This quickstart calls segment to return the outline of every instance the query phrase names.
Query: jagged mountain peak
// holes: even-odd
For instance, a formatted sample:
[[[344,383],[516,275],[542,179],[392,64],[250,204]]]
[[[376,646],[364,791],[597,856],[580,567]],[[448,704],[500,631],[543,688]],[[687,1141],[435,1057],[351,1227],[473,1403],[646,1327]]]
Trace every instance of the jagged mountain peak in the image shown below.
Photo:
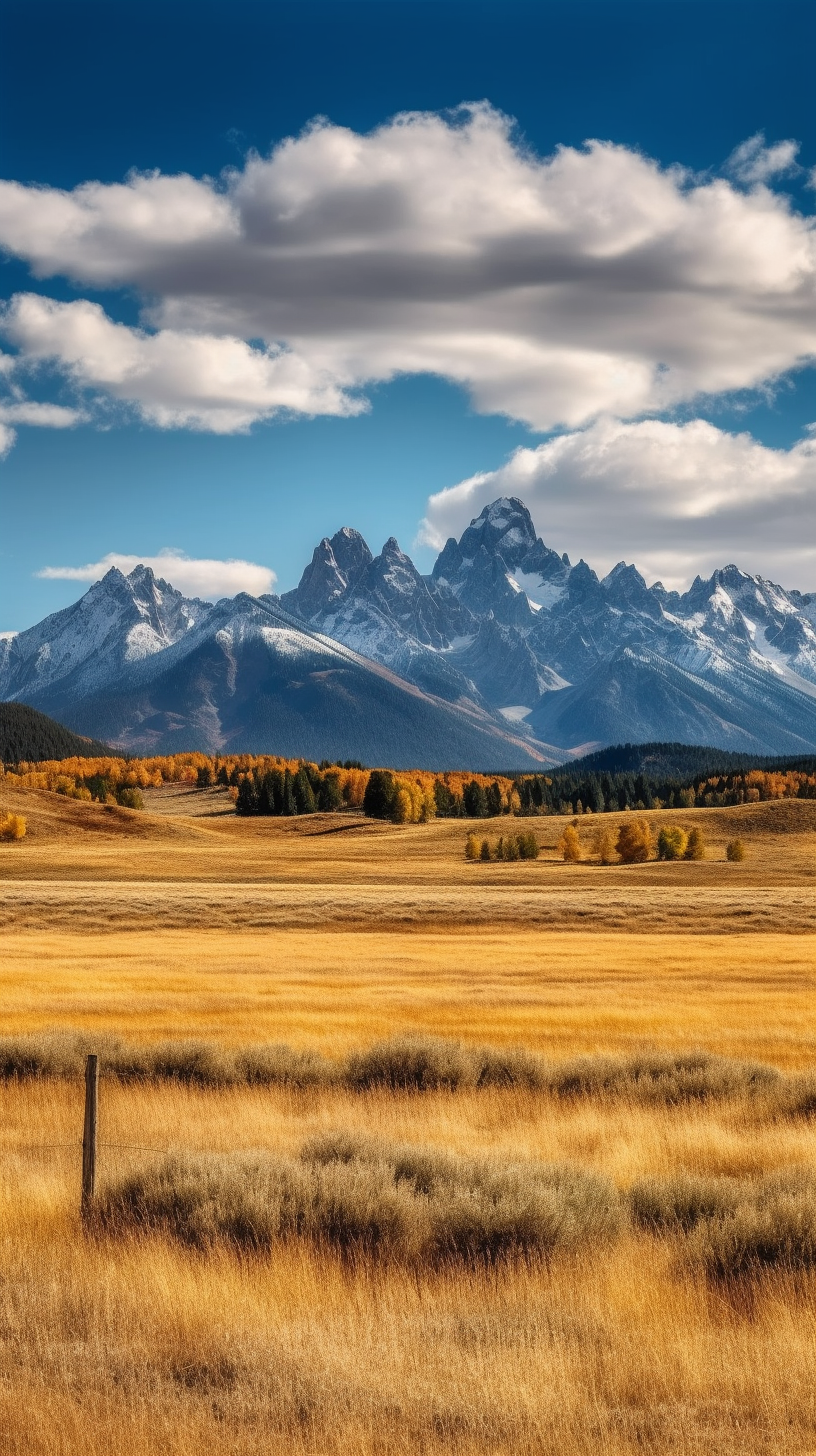
[[[337,560],[331,542],[325,536],[314,550],[312,559],[303,572],[299,585],[295,590],[284,594],[281,600],[283,604],[305,620],[310,621],[316,616],[331,609],[344,596],[349,584],[347,575],[343,572]]]
[[[317,622],[328,613],[334,613],[342,601],[357,584],[374,558],[364,538],[358,531],[346,526],[337,531],[331,539],[324,537],[315,549],[311,561],[304,570],[297,588],[283,594],[280,600],[284,607],[307,622]]]
[[[600,585],[609,603],[618,609],[645,612],[654,617],[662,616],[663,588],[656,592],[647,587],[645,579],[635,566],[621,561],[601,580]]]
[[[567,588],[570,598],[580,600],[589,595],[594,595],[600,588],[600,581],[594,570],[581,558],[577,564],[571,569],[567,583]]]
[[[350,586],[354,583],[373,559],[373,555],[361,533],[345,525],[331,538],[330,545],[336,561]]]
[[[489,610],[520,627],[529,626],[534,613],[542,608],[549,609],[562,593],[570,566],[568,556],[560,557],[538,537],[527,507],[517,498],[501,497],[484,508],[463,533],[459,541],[449,537],[433,569],[433,579],[450,587],[465,606],[479,617]]]
[[[518,498],[500,498],[485,507],[477,518],[473,520],[460,539],[459,546],[463,560],[472,559],[481,546],[491,553],[499,552],[510,569],[520,565],[525,556],[537,545],[536,532],[528,508]]]
[[[627,564],[623,559],[613,567],[601,581],[602,586],[608,589],[613,585],[625,579],[637,583],[640,587],[646,588],[645,579],[633,564]]]
[[[384,762],[375,743],[398,745],[413,763],[432,750],[404,734],[419,691],[448,706],[442,718],[429,708],[421,731],[445,734],[459,712],[478,718],[506,749],[506,718],[536,751],[556,742],[566,753],[589,741],[671,739],[783,751],[792,743],[816,745],[816,597],[782,589],[729,563],[682,594],[647,584],[635,565],[621,560],[602,579],[582,558],[574,567],[537,537],[528,508],[515,497],[493,500],[440,554],[430,576],[423,576],[393,536],[374,557],[362,535],[347,525],[319,542],[297,588],[281,597],[238,595],[213,605],[185,597],[142,563],[126,575],[114,566],[73,606],[1,644],[0,694],[83,722],[83,731],[142,747],[152,738],[145,714],[155,709],[156,742],[174,739],[176,720],[207,743],[252,741],[273,751],[297,739],[296,752],[334,752]],[[366,662],[381,684],[389,672],[412,689],[386,696],[399,724],[379,717],[376,731],[366,717],[383,694],[356,673]],[[308,717],[319,700],[322,726],[315,735]],[[447,743],[430,754],[452,763],[453,745]],[[110,727],[92,717],[117,703]]]
[[[382,558],[396,560],[409,563],[411,567],[415,570],[413,563],[409,557],[402,551],[396,538],[391,535],[384,544],[380,554]]]

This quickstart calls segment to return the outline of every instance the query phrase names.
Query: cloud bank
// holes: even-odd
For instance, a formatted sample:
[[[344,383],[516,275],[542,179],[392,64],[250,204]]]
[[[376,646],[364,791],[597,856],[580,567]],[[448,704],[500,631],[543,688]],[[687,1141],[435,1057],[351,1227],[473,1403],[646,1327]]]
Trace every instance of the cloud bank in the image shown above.
[[[97,562],[78,567],[65,566],[45,567],[36,574],[43,579],[91,582],[99,580],[113,566],[127,574],[140,564],[151,568],[157,577],[164,579],[186,595],[215,600],[242,592],[258,595],[272,591],[276,578],[275,573],[269,568],[242,560],[219,560],[190,558],[172,548],[165,548],[156,556],[109,553]]]
[[[732,435],[698,419],[682,425],[653,420],[631,423],[601,419],[586,430],[558,436],[535,449],[520,448],[501,469],[474,476],[430,497],[419,540],[438,549],[450,535],[458,535],[485,504],[500,496],[519,496],[528,506],[544,542],[560,552],[583,553],[596,569],[609,570],[623,553],[651,580],[661,578],[666,586],[683,588],[696,571],[707,572],[734,560],[744,568],[806,590],[816,585],[816,437],[785,450],[768,449],[746,434]]]
[[[159,426],[235,431],[283,410],[307,414],[352,414],[364,407],[359,390],[402,373],[430,372],[464,386],[479,410],[505,413],[540,430],[582,428],[607,415],[634,419],[705,395],[761,387],[816,354],[816,255],[812,222],[764,184],[793,164],[795,144],[752,138],[730,159],[731,178],[697,179],[626,148],[597,140],[541,158],[524,149],[506,118],[483,103],[445,117],[424,112],[400,116],[365,136],[323,121],[216,181],[188,176],[134,175],[122,184],[86,183],[72,191],[0,182],[0,244],[42,279],[58,275],[95,289],[127,288],[143,297],[142,329],[114,323],[96,302],[61,303],[32,293],[14,298],[3,324],[23,363],[49,360],[81,391],[107,393]]]

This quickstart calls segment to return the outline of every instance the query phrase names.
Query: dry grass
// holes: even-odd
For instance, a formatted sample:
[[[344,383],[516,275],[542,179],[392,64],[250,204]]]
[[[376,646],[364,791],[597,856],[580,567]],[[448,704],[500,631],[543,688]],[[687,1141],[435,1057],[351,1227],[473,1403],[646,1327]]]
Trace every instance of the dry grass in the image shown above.
[[[345,814],[305,816],[299,820],[239,819],[230,813],[199,811],[221,791],[169,788],[146,791],[148,813],[78,802],[39,790],[5,790],[3,799],[26,815],[30,829],[24,843],[0,847],[6,887],[0,913],[5,928],[69,931],[80,921],[88,931],[314,928],[421,930],[515,927],[694,934],[759,932],[812,933],[816,930],[813,851],[816,801],[781,801],[724,810],[663,811],[644,816],[657,825],[703,828],[708,846],[705,860],[634,865],[565,864],[557,848],[564,822],[557,817],[512,822],[534,832],[542,852],[537,860],[484,864],[465,860],[465,842],[473,821],[439,821],[426,826],[395,826]],[[727,863],[724,850],[737,828],[749,849],[744,864]],[[614,833],[626,815],[604,815],[581,825],[588,846],[597,822]],[[507,830],[508,819],[478,821],[479,835],[495,836]]]
[[[5,932],[0,970],[0,1000],[8,1033],[29,1032],[60,1024],[150,1041],[189,1035],[232,1045],[280,1041],[340,1056],[352,1047],[408,1030],[505,1045],[521,1044],[554,1057],[632,1051],[646,1045],[680,1051],[691,1048],[803,1070],[816,1060],[812,1010],[816,980],[812,939],[795,934],[682,935],[546,932],[511,929],[380,932],[367,930],[234,932],[139,931],[86,935],[75,924],[70,932]]]
[[[684,1244],[635,1230],[541,1260],[417,1272],[415,1263],[355,1261],[295,1238],[260,1254],[235,1254],[227,1244],[192,1252],[165,1236],[82,1238],[77,1211],[78,1148],[34,1153],[20,1146],[47,1132],[53,1142],[76,1140],[81,1119],[81,1084],[46,1081],[0,1085],[3,1302],[1,1413],[10,1456],[108,1456],[111,1451],[195,1453],[415,1453],[530,1452],[575,1456],[588,1451],[716,1456],[810,1451],[813,1433],[811,1275],[776,1270],[723,1290],[682,1259]],[[161,1158],[137,1147],[222,1149],[234,1176],[242,1157],[296,1158],[304,1143],[335,1136],[388,1142],[468,1161],[475,1149],[497,1165],[564,1162],[613,1180],[623,1194],[639,1178],[758,1179],[767,1167],[798,1170],[812,1157],[813,1126],[803,1121],[753,1123],[742,1100],[671,1107],[608,1103],[604,1098],[547,1102],[519,1087],[412,1093],[234,1088],[207,1091],[182,1084],[102,1084],[101,1187],[161,1167]]]
[[[556,861],[557,820],[534,823],[544,851],[537,862],[478,866],[464,861],[465,823],[401,829],[328,816],[288,825],[223,816],[218,796],[167,795],[142,814],[29,793],[4,806],[28,817],[27,840],[1,849],[8,890],[0,994],[9,1035],[60,1027],[126,1038],[150,1068],[167,1038],[204,1037],[217,1045],[206,1056],[233,1067],[248,1044],[290,1042],[296,1059],[328,1057],[333,1072],[311,1085],[203,1085],[179,1079],[101,1082],[100,1196],[133,1178],[153,1187],[166,1156],[217,1157],[231,1180],[246,1163],[298,1164],[305,1144],[388,1148],[438,1167],[565,1165],[612,1184],[624,1209],[634,1188],[695,1190],[718,1189],[719,1204],[688,1233],[632,1224],[613,1237],[487,1263],[386,1260],[294,1236],[256,1253],[221,1240],[193,1250],[162,1230],[83,1234],[78,1214],[82,1079],[0,1080],[0,1427],[8,1456],[251,1456],[415,1456],[586,1456],[803,1456],[814,1449],[812,1270],[792,1267],[811,1230],[798,1191],[814,1158],[814,1126],[792,1078],[771,1080],[769,1095],[725,1079],[714,1096],[656,1100],[600,1070],[701,1050],[798,1073],[813,1066],[813,859],[813,805],[801,802],[655,815],[655,821],[704,826],[711,853],[703,863],[605,867]],[[391,1065],[371,1044],[406,1032],[458,1038],[467,1069],[481,1042],[552,1059],[593,1058],[576,1096],[571,1082],[484,1086],[422,1074],[420,1093],[370,1069]],[[744,863],[727,864],[724,845],[736,836],[747,843]]]

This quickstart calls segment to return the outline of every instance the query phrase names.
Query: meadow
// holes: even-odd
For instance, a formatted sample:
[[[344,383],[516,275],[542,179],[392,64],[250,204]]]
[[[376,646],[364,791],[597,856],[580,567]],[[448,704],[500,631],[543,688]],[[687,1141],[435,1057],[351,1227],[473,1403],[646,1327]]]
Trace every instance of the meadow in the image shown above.
[[[9,1453],[306,1453],[566,1453],[807,1453],[814,1447],[812,1218],[805,1178],[814,1161],[812,1075],[814,804],[806,800],[652,813],[653,822],[703,826],[709,850],[703,862],[634,865],[564,864],[556,852],[563,819],[532,820],[542,855],[532,863],[467,864],[462,820],[393,827],[338,813],[301,820],[237,820],[220,792],[175,786],[145,791],[145,813],[82,803],[37,790],[6,792],[3,807],[27,816],[26,840],[1,847],[4,882],[3,1035],[17,1041],[76,1031],[80,1044],[143,1049],[147,1075],[101,1074],[99,1198],[112,1217],[83,1230],[78,1211],[81,1075],[6,1076],[0,1083],[0,1275],[0,1424]],[[342,1072],[381,1040],[408,1036],[461,1044],[465,1064],[486,1046],[497,1065],[546,1067],[547,1075],[393,1084]],[[156,1073],[159,1045],[201,1039],[232,1064],[251,1046],[283,1044],[337,1072],[288,1084]],[[488,1220],[493,1239],[511,1198],[529,1200],[505,1227],[536,1233],[471,1253],[447,1231],[436,1257],[395,1218],[393,1161],[415,1158],[431,1180],[410,1216]],[[586,1077],[577,1091],[557,1082],[557,1069],[668,1065],[692,1052],[725,1060],[676,1095],[635,1077]],[[296,1179],[312,1218],[264,1240],[245,1190]],[[700,1240],[735,1232],[753,1249],[762,1223],[764,1255],[718,1272]],[[548,1191],[552,1168],[603,1203],[605,1218],[564,1212]],[[699,1224],[642,1212],[680,1194],[698,1204]],[[794,1230],[787,1253],[771,1250],[761,1200]],[[162,1189],[184,1186],[187,1224],[161,1202]],[[724,846],[738,835],[747,846],[743,864],[726,863]],[[345,1163],[313,1149],[343,1145]],[[754,1223],[726,1208],[741,1198]],[[477,832],[496,836],[504,826],[481,821]]]

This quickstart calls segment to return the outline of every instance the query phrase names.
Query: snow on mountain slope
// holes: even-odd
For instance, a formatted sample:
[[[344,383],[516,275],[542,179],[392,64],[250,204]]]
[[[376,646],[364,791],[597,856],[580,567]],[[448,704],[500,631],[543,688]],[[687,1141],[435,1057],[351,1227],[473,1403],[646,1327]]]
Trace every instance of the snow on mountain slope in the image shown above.
[[[186,598],[165,581],[155,577],[151,569],[138,565],[127,577],[114,567],[77,602],[9,640],[0,669],[0,696],[5,700],[19,698],[29,702],[45,702],[50,692],[76,695],[96,690],[130,664],[135,664],[166,649],[211,613],[210,603]]]
[[[348,527],[319,542],[297,588],[281,597],[238,597],[214,605],[189,600],[141,566],[126,577],[114,569],[71,608],[0,644],[0,696],[28,701],[91,735],[137,745],[289,745],[286,751],[357,757],[379,762],[453,764],[463,767],[564,757],[584,744],[665,739],[782,753],[816,748],[816,597],[789,590],[729,565],[681,593],[647,584],[634,565],[620,562],[601,580],[583,559],[575,565],[543,544],[522,501],[502,498],[484,509],[459,538],[448,540],[430,576],[422,576],[392,537],[375,557],[360,534]]]
[[[572,749],[589,738],[602,744],[632,742],[671,741],[749,750],[759,754],[812,752],[815,743],[813,701],[784,684],[773,685],[760,673],[721,676],[718,680],[705,679],[645,650],[625,647],[609,661],[599,663],[581,684],[559,692],[545,694],[527,720],[536,733],[561,749]]]
[[[514,720],[527,726],[544,720],[517,710],[535,708],[541,697],[581,683],[627,648],[664,661],[721,691],[726,679],[733,682],[736,695],[723,716],[708,717],[698,696],[698,713],[716,742],[731,742],[737,729],[727,714],[743,715],[749,742],[757,692],[766,704],[762,741],[787,740],[786,716],[791,705],[783,692],[773,712],[777,687],[789,687],[811,698],[808,684],[816,679],[816,637],[812,599],[728,566],[705,581],[698,578],[687,593],[666,592],[659,583],[650,589],[635,566],[621,561],[602,581],[583,560],[573,566],[538,539],[528,511],[517,499],[501,499],[486,507],[459,538],[447,541],[428,580],[431,600],[421,590],[421,581],[393,540],[345,592],[334,596],[328,609],[311,617],[312,624],[381,662],[388,662],[413,681],[432,682],[442,656],[453,674],[448,691],[503,711],[512,708]],[[658,682],[641,673],[629,721],[634,725],[649,718],[648,693]],[[576,743],[598,739],[598,726],[576,725]],[[306,579],[291,597],[294,610],[303,614]],[[816,736],[806,704],[802,726],[806,739]]]
[[[299,626],[296,620],[274,604],[244,595],[217,603],[206,618],[158,654],[132,664],[98,691],[61,703],[61,719],[81,732],[88,721],[104,727],[106,740],[135,753],[167,753],[198,748],[214,752],[267,752],[314,758],[355,758],[402,767],[455,767],[465,765],[540,767],[558,759],[476,708],[464,710],[423,691],[333,640]]]

